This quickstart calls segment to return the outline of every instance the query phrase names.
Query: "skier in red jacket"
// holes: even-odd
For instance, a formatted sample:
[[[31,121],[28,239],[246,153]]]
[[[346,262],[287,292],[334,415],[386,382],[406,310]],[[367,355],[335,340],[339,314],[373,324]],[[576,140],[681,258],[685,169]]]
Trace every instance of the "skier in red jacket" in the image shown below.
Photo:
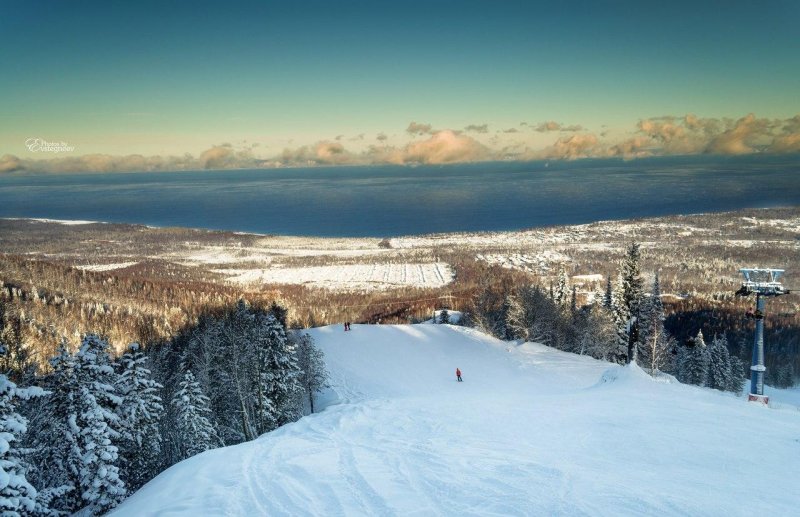
[[[459,382],[463,382],[461,375],[461,372],[459,368],[457,368],[456,371],[457,381]]]

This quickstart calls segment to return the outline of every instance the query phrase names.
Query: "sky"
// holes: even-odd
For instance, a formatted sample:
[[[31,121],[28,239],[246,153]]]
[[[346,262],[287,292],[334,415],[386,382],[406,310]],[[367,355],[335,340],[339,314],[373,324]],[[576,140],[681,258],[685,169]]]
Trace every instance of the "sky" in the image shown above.
[[[86,167],[104,169],[256,166],[279,163],[443,162],[488,159],[572,159],[590,156],[640,156],[658,154],[800,152],[800,39],[797,35],[800,1],[587,2],[315,2],[78,2],[1,0],[0,5],[0,71],[0,171]]]

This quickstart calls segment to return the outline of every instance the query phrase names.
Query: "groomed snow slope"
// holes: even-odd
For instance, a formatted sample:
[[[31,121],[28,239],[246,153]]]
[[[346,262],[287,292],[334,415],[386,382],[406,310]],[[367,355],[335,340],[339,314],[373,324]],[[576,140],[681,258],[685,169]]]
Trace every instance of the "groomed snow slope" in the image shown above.
[[[335,387],[321,397],[325,410],[246,444],[205,452],[168,469],[119,506],[117,515],[561,515],[700,515],[796,515],[800,499],[796,488],[800,473],[800,412],[793,405],[771,410],[710,390],[654,381],[636,367],[623,368],[532,344],[516,345],[498,341],[474,330],[443,325],[357,326],[344,333],[339,325],[310,331],[325,354]],[[453,371],[460,366],[465,382],[457,383]]]

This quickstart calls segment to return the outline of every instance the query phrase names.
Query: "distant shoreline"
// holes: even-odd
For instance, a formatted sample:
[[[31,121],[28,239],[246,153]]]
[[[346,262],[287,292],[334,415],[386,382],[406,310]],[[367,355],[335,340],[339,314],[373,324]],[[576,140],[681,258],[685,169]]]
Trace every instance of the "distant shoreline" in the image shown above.
[[[677,218],[699,218],[711,216],[722,216],[729,214],[733,217],[741,217],[752,212],[756,214],[778,210],[800,211],[800,205],[787,205],[785,206],[743,208],[735,210],[728,210],[640,217],[601,219],[584,223],[534,226],[519,229],[441,232],[379,236],[345,236],[282,234],[239,231],[234,229],[212,228],[193,226],[169,226],[147,225],[131,222],[118,222],[25,217],[0,217],[0,221],[24,221],[73,227],[91,225],[110,225],[132,228],[145,228],[149,230],[175,230],[205,232],[209,234],[215,234],[282,239],[300,239],[318,241],[385,241],[393,239],[450,239],[460,237],[475,237],[504,236],[546,231],[561,231],[572,228],[619,223],[632,224],[639,222]]]

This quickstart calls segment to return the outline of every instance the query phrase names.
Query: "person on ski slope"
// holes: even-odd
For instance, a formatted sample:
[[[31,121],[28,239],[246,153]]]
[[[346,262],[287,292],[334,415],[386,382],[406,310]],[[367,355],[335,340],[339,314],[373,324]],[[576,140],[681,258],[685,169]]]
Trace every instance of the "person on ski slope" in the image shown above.
[[[461,370],[457,367],[456,371],[457,381],[459,382],[463,382],[461,375]]]

